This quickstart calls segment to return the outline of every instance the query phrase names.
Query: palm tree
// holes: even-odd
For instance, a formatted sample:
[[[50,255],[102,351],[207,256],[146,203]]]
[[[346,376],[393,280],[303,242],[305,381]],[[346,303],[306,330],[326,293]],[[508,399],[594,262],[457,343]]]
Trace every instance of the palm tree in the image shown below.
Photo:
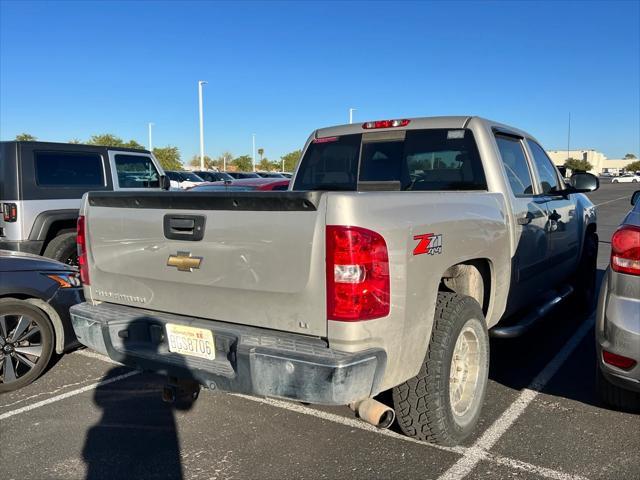
[[[260,154],[260,161],[262,162],[263,155],[264,153],[264,149],[262,148],[258,148],[258,151],[257,149],[259,156]]]

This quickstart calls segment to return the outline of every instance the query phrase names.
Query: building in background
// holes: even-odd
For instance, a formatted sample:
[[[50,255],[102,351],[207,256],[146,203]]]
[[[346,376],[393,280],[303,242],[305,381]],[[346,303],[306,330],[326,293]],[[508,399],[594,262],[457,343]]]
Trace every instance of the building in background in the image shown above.
[[[620,174],[628,164],[634,161],[633,159],[608,159],[604,154],[593,149],[582,149],[578,150],[548,150],[547,153],[555,165],[562,166],[568,158],[573,158],[579,160],[587,160],[593,167],[589,172],[598,175],[606,173]]]

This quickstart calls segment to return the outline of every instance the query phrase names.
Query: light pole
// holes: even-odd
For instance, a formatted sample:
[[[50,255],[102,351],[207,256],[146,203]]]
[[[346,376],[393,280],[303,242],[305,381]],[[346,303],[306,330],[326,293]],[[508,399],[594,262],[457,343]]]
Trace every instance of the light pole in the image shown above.
[[[353,122],[353,112],[357,110],[354,108],[349,108],[349,124],[352,124]]]
[[[255,173],[256,169],[255,158],[256,153],[255,140],[256,135],[254,132],[252,135],[252,158],[253,170]]]
[[[153,152],[152,130],[152,128],[154,125],[154,123],[150,122],[148,124],[148,128],[149,146],[149,151]]]
[[[203,103],[202,86],[208,82],[204,81],[198,81],[199,105],[199,116],[200,138],[200,169],[204,171],[204,132],[203,109]]]

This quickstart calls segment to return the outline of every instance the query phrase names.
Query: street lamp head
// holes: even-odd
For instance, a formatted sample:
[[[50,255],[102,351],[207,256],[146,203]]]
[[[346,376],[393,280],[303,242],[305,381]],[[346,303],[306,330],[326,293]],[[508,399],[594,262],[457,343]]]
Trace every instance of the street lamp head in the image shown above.
[[[209,83],[206,81],[201,81],[203,80],[199,81],[198,82],[199,85],[203,85]]]

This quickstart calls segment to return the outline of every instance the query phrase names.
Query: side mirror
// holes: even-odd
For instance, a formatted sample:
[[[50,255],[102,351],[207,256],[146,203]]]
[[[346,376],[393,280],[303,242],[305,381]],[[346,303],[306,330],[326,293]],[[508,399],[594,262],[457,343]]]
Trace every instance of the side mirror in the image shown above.
[[[570,178],[570,182],[572,193],[583,193],[595,191],[599,188],[599,180],[594,174],[579,172],[581,173],[574,173]]]
[[[637,190],[632,194],[630,202],[632,206],[635,206],[638,202],[640,199],[640,190]]]
[[[169,177],[165,175],[161,175],[160,178],[160,185],[163,190],[170,190],[171,186],[171,183]]]

